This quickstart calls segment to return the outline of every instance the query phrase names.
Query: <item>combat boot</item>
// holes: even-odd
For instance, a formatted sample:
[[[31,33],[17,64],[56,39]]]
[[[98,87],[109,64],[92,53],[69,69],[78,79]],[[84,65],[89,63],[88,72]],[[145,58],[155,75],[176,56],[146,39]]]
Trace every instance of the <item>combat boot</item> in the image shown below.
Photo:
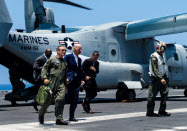
[[[63,120],[57,119],[56,121],[56,125],[68,125],[68,122],[67,122]]]
[[[40,124],[43,124],[44,122],[44,115],[40,116],[40,114],[38,118]]]

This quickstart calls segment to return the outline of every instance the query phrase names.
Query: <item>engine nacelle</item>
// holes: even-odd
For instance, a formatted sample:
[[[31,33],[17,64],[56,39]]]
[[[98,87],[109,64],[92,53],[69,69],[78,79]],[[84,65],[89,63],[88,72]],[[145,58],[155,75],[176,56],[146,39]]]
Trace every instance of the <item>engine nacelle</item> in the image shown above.
[[[9,12],[6,5],[5,0],[1,0],[0,3],[0,13],[1,11],[0,18],[0,30],[1,28],[0,33],[0,47],[2,46],[5,40],[6,39],[9,32],[12,26],[12,22],[11,18],[9,14]]]
[[[47,8],[45,9],[46,15],[45,20],[46,18],[46,23],[54,24],[55,23],[54,14],[52,10],[53,9]]]

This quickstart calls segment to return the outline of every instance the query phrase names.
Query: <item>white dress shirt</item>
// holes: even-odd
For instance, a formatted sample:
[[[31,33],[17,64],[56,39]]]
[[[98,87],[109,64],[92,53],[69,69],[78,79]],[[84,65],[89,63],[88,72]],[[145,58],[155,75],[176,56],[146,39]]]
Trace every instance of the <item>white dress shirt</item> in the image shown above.
[[[46,59],[47,62],[48,59],[45,54],[44,55]]]
[[[76,64],[77,62],[77,68],[78,66],[78,56],[75,55],[73,51],[73,54],[75,58]]]
[[[77,64],[77,68],[78,66],[78,56],[75,55],[73,51],[73,53],[74,57]],[[75,73],[75,76],[77,76],[77,73]]]

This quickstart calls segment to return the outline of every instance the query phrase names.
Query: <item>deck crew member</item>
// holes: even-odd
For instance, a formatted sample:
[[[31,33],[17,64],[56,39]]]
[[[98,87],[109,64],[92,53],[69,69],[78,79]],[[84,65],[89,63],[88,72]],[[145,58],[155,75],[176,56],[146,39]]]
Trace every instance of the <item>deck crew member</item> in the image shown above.
[[[151,79],[151,80],[148,91],[147,108],[147,112],[146,116],[154,117],[155,116],[170,116],[170,113],[166,112],[166,101],[168,94],[169,89],[168,88],[168,81],[169,81],[167,73],[168,70],[167,69],[165,53],[164,53],[166,49],[166,44],[161,42],[157,44],[156,48],[156,52],[155,52],[152,54],[151,55],[149,67],[149,72]],[[154,113],[155,101],[157,95],[159,91],[161,96],[160,108],[158,114]]]

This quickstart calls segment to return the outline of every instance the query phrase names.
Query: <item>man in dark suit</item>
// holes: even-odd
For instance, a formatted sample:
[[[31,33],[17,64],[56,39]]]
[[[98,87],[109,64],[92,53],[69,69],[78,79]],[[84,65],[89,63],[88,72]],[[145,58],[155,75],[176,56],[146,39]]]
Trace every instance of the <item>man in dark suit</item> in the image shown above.
[[[91,58],[85,60],[82,65],[83,76],[85,80],[85,86],[86,96],[83,101],[82,105],[85,112],[90,113],[95,113],[91,110],[90,105],[91,100],[97,96],[97,88],[96,79],[95,81],[96,76],[99,72],[99,62],[97,61],[99,56],[99,52],[98,51],[94,51]]]
[[[68,91],[67,96],[66,100],[67,98],[68,103],[70,103],[70,109],[69,114],[70,116],[69,121],[75,121],[73,122],[79,121],[75,119],[74,114],[77,106],[79,93],[80,87],[81,84],[85,84],[84,83],[81,70],[81,58],[78,57],[79,54],[81,54],[82,48],[83,47],[79,44],[75,44],[73,48],[73,53],[71,54],[66,55],[64,58],[65,62],[66,60],[68,64],[67,83],[70,83],[67,85]]]
[[[46,49],[44,54],[43,54],[36,59],[33,66],[33,77],[35,81],[35,83],[39,90],[40,85],[44,84],[43,83],[43,81],[41,79],[41,71],[43,66],[46,62],[51,56],[52,54],[52,50],[50,49]],[[35,110],[38,111],[37,104],[37,103],[34,99],[34,103],[33,101],[32,104]]]

